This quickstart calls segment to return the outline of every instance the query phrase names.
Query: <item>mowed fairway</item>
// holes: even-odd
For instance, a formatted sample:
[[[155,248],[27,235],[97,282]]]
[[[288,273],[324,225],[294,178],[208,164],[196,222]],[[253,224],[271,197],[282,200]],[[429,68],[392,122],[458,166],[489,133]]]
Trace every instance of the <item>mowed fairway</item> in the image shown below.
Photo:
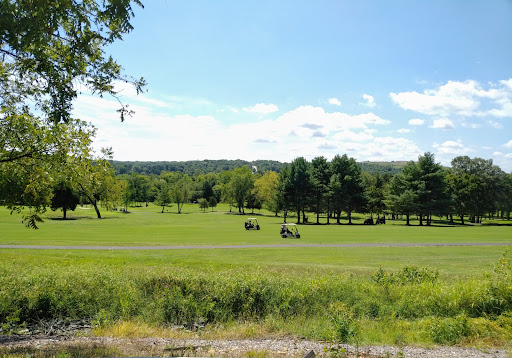
[[[279,228],[284,218],[274,216],[266,212],[241,216],[229,211],[228,206],[220,206],[203,214],[196,205],[185,206],[181,215],[177,214],[175,208],[170,208],[165,213],[161,213],[161,207],[151,206],[131,209],[130,214],[102,211],[104,219],[96,219],[92,208],[81,208],[69,213],[70,220],[60,220],[60,212],[47,212],[46,217],[39,230],[31,230],[24,227],[20,215],[10,215],[8,209],[0,208],[0,245],[134,246],[227,245],[324,244],[374,244],[491,243],[512,244],[512,227],[503,225],[452,226],[438,225],[431,227],[405,226],[403,221],[387,221],[386,225],[362,225],[363,216],[357,217],[353,225],[336,225],[331,219],[331,225],[300,225],[301,239],[282,239],[279,234]],[[374,272],[377,268],[396,270],[406,265],[427,266],[439,269],[442,276],[454,278],[459,277],[478,277],[484,273],[492,271],[493,266],[507,248],[503,246],[447,246],[419,247],[294,247],[276,248],[262,247],[218,249],[146,250],[48,250],[0,249],[0,258],[5,262],[12,261],[18,263],[56,262],[60,264],[87,263],[98,263],[136,269],[146,266],[201,268],[250,270],[255,267],[283,271],[345,272],[364,273]],[[253,216],[258,218],[262,230],[245,231],[243,224],[246,219]],[[288,216],[288,222],[295,222],[295,216]],[[310,222],[315,220],[310,214]]]

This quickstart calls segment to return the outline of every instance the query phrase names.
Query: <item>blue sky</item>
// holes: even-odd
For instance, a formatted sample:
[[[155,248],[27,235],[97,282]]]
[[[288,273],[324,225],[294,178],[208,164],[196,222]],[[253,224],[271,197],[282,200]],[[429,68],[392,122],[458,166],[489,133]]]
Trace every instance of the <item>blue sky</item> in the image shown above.
[[[144,9],[136,8],[132,32],[108,50],[131,75],[144,77],[148,82],[147,93],[135,97],[133,89],[119,84],[123,101],[136,111],[135,116],[119,124],[115,99],[81,96],[75,104],[75,115],[94,124],[98,129],[95,146],[112,146],[116,160],[270,159],[288,162],[299,156],[309,159],[322,155],[330,159],[336,154],[346,154],[360,161],[415,160],[427,150],[436,154],[436,160],[446,165],[458,154],[491,159],[507,172],[512,171],[512,0],[476,1],[309,1],[295,0],[253,1],[194,1],[146,0]]]

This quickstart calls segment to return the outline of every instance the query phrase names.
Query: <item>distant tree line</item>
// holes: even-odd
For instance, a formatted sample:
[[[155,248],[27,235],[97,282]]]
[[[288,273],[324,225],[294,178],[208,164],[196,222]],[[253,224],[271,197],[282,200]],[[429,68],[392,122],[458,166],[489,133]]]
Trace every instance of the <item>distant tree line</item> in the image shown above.
[[[452,222],[457,218],[463,225],[467,220],[476,224],[486,217],[509,218],[512,204],[512,175],[504,172],[490,160],[463,156],[453,159],[449,168],[436,163],[433,153],[425,153],[415,162],[407,162],[400,168],[400,164],[392,164],[401,169],[397,174],[364,171],[359,163],[345,155],[337,155],[330,161],[321,156],[309,161],[300,156],[288,164],[268,161],[259,161],[239,166],[244,161],[198,161],[188,167],[181,161],[181,165],[193,174],[179,170],[158,172],[159,174],[142,174],[135,171],[117,175],[109,160],[111,153],[105,150],[101,157],[77,158],[69,157],[51,183],[42,185],[45,189],[27,193],[25,184],[21,178],[13,176],[0,181],[0,200],[9,207],[33,207],[36,197],[41,206],[63,210],[63,217],[79,204],[91,204],[101,219],[100,208],[128,211],[130,206],[142,206],[152,202],[162,207],[161,212],[172,210],[180,213],[185,203],[197,203],[202,210],[213,209],[220,201],[242,214],[264,208],[276,215],[282,213],[285,221],[290,217],[298,223],[312,222],[341,223],[344,219],[351,225],[353,212],[366,214],[372,219],[376,215],[378,219],[386,215],[391,219],[404,217],[408,226],[412,216],[418,217],[420,225],[431,225],[434,216],[445,217]],[[148,169],[157,167],[138,162],[122,162]],[[266,164],[279,168],[262,171]],[[204,173],[200,168],[211,168],[216,171]],[[222,164],[226,166],[233,169],[220,170]],[[308,217],[313,212],[315,219]],[[171,166],[170,162],[160,163]]]
[[[110,161],[117,174],[127,174],[136,173],[150,175],[159,175],[163,172],[181,172],[185,174],[192,175],[202,173],[218,173],[223,171],[232,170],[243,166],[247,166],[253,170],[262,173],[268,170],[279,172],[285,164],[277,161],[267,160],[246,161],[242,160],[218,160],[174,161],[115,161]]]
[[[279,172],[268,170],[262,173],[254,171],[246,165],[229,170],[218,172],[187,174],[180,171],[172,172],[165,171],[158,175],[126,174],[118,176],[126,181],[125,204],[154,202],[162,206],[162,213],[169,205],[176,204],[176,211],[180,212],[184,203],[196,202],[205,210],[223,201],[243,215],[247,210],[253,211],[264,208],[278,215],[282,212],[285,220],[292,214],[298,223],[310,221],[306,213],[315,213],[315,223],[320,223],[320,218],[325,217],[326,223],[335,222],[339,224],[344,217],[352,224],[352,214],[356,212],[379,217],[385,215],[392,219],[403,216],[409,226],[411,215],[418,217],[420,225],[431,225],[433,216],[446,216],[452,223],[456,217],[464,224],[465,217],[472,223],[480,222],[484,216],[509,218],[512,204],[512,175],[504,172],[490,160],[478,158],[460,157],[454,158],[449,169],[435,162],[434,154],[426,153],[415,162],[407,162],[397,175],[364,172],[356,161],[346,155],[337,155],[329,162],[325,157],[316,157],[310,163],[302,156],[283,166]]]
[[[127,174],[136,173],[150,175],[159,175],[163,172],[181,172],[185,174],[192,175],[200,173],[218,173],[239,168],[243,166],[248,166],[252,171],[263,173],[270,170],[279,173],[286,164],[278,161],[266,160],[247,161],[241,160],[223,160],[179,161],[117,161],[111,160],[110,162],[114,168],[117,174]],[[394,175],[400,173],[401,169],[407,162],[358,162],[357,164],[364,171],[373,174],[389,174]]]

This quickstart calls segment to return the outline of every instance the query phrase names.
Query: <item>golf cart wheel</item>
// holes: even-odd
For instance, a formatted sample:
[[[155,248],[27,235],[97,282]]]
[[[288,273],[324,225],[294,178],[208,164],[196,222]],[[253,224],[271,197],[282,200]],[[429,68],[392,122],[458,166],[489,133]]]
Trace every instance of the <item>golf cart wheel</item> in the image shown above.
[[[298,238],[300,238],[300,234],[298,232],[295,237]]]
[[[258,224],[256,227],[257,230],[260,230],[260,226]]]

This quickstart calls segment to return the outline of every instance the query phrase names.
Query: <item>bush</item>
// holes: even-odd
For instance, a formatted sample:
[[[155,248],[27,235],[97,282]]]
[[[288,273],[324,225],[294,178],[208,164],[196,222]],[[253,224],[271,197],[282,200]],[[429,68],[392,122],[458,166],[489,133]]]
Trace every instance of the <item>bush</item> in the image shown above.
[[[446,318],[442,319],[438,318],[434,318],[429,330],[430,336],[433,342],[440,344],[455,344],[459,343],[463,338],[471,335],[471,331],[468,323],[468,319],[466,315],[460,315],[454,318]]]

